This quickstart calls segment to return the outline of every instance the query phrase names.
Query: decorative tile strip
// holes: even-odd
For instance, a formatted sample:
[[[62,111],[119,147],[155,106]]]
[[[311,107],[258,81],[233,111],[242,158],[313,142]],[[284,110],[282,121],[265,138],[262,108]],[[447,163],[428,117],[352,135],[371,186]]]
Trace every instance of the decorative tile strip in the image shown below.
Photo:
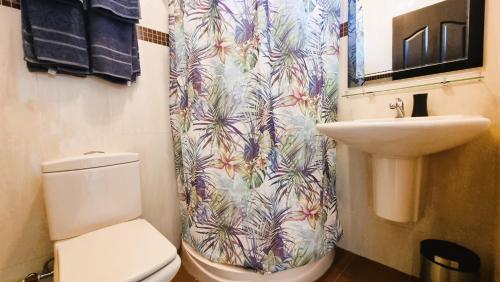
[[[138,39],[141,40],[161,45],[168,46],[168,35],[167,33],[156,30],[138,25],[137,26],[137,31]],[[20,9],[20,0],[0,0],[0,6],[4,6],[9,7],[16,9]]]
[[[392,78],[393,73],[384,73],[386,74],[381,74],[365,76],[364,79],[365,81],[369,81],[381,79],[386,78]]]
[[[137,27],[137,31],[138,39],[157,44],[168,46],[168,34],[160,31],[155,30],[145,27],[138,25]]]
[[[341,23],[339,27],[340,29],[340,33],[339,33],[341,38],[347,36],[348,34],[348,22],[343,22],[345,23]]]
[[[17,9],[20,9],[20,0],[0,0],[2,6],[5,6]]]

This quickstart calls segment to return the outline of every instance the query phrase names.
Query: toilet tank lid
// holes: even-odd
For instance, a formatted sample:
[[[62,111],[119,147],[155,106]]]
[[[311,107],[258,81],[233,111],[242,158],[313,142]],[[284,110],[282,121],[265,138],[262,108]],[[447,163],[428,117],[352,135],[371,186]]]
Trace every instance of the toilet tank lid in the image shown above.
[[[84,154],[52,161],[43,162],[41,166],[43,173],[58,172],[86,169],[102,167],[109,166],[134,162],[139,160],[139,155],[136,153],[130,153],[128,152],[118,153],[91,152]]]

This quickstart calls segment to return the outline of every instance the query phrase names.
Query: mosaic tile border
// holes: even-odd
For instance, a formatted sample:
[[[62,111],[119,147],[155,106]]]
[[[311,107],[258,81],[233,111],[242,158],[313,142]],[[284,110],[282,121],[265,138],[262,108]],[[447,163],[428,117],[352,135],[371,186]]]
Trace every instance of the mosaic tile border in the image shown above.
[[[168,46],[168,34],[160,31],[145,27],[138,25],[137,26],[137,31],[138,39],[141,40],[149,42],[166,46]]]
[[[381,79],[388,78],[392,78],[393,74],[391,73],[386,73],[384,74],[373,75],[365,76],[364,79],[365,81],[369,81]]]
[[[5,6],[17,9],[20,9],[20,0],[0,0],[2,6]]]
[[[168,35],[167,33],[156,30],[138,25],[137,26],[137,31],[138,39],[148,42],[165,46],[168,46]],[[20,0],[0,0],[0,6],[4,6],[16,9],[20,9]]]
[[[343,22],[345,23],[341,23],[339,27],[340,31],[339,33],[340,37],[340,38],[345,37],[348,35],[348,22]]]

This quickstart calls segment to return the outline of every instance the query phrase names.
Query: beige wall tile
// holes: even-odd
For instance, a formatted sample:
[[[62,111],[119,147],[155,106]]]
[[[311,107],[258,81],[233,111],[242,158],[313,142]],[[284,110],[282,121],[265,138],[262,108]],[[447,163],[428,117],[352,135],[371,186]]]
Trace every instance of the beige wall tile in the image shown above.
[[[142,0],[141,3],[141,10],[142,18],[140,22],[141,25],[146,27],[153,28],[160,31],[164,32],[168,32],[168,21],[167,17],[168,11],[167,12],[168,4],[168,0]]]
[[[49,239],[47,223],[41,187],[40,162],[94,150],[139,152],[141,158],[141,173],[143,208],[143,217],[147,219],[178,247],[180,242],[180,222],[178,208],[168,107],[168,47],[140,41],[142,75],[137,83],[130,87],[115,85],[96,78],[78,78],[67,76],[29,73],[23,60],[19,10],[0,6],[0,37],[2,41],[0,48],[0,195],[0,225],[2,229],[0,236],[0,281],[18,281],[27,273],[40,270],[45,260],[52,256],[52,244]],[[164,1],[143,1],[143,20],[148,27],[166,31],[167,13]]]

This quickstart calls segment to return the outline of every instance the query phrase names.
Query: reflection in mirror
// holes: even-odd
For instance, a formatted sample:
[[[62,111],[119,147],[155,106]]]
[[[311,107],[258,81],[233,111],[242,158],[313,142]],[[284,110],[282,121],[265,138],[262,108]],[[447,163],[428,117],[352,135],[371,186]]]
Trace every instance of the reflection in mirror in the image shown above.
[[[392,37],[392,70],[398,70],[432,64],[442,63],[451,60],[467,59],[465,50],[467,45],[466,32],[468,8],[467,5],[468,0],[429,0],[427,1],[418,1],[418,3],[425,2],[430,5],[415,9],[411,8],[410,11],[404,11],[403,14],[397,15],[392,18],[392,36],[388,36],[390,41]],[[415,2],[417,1],[401,1],[404,2]]]
[[[365,70],[364,65],[365,52],[364,47],[364,37],[363,10],[361,3],[355,0],[349,0],[348,3],[348,76],[349,86],[354,85],[361,85],[364,81]]]
[[[357,0],[349,0],[349,74],[350,86],[361,85],[364,81],[389,77],[395,79],[472,67],[482,65],[482,39],[484,16],[484,0]],[[474,34],[475,41],[471,42],[472,32],[481,34]]]

